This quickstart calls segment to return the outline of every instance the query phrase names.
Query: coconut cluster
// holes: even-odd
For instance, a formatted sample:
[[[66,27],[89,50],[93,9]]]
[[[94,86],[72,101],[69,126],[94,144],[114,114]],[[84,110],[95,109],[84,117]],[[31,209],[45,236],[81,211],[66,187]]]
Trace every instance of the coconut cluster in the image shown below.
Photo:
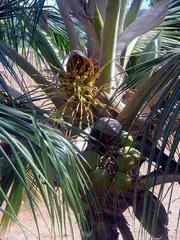
[[[110,191],[116,193],[123,191],[127,191],[132,185],[132,171],[135,165],[137,165],[140,159],[140,152],[132,146],[134,141],[132,136],[126,131],[122,131],[118,140],[115,145],[106,152],[105,154],[101,155],[94,151],[83,151],[83,155],[87,162],[85,165],[86,170],[90,178],[95,189],[100,189],[104,191]]]

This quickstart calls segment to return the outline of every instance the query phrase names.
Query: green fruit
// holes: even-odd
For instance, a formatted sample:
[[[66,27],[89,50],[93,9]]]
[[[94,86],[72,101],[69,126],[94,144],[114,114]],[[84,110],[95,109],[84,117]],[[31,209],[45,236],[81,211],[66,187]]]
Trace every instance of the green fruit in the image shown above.
[[[118,169],[123,172],[126,172],[130,170],[135,164],[135,163],[134,159],[132,155],[124,155],[126,156],[118,157],[116,160],[116,162],[118,166]]]
[[[140,153],[138,150],[132,147],[127,146],[122,149],[122,154],[125,155],[131,155],[133,158],[136,165],[140,159],[141,154]]]
[[[131,186],[131,177],[126,173],[120,171],[119,170],[114,178],[114,181],[112,187],[112,191],[116,193],[119,193],[121,191],[127,191]]]
[[[139,162],[140,158],[140,153],[135,153],[131,156],[134,158],[135,164],[137,164]]]
[[[131,135],[130,136],[128,132],[124,131],[122,131],[120,138],[120,144],[123,146],[131,146],[132,145],[134,141],[132,136]]]
[[[98,168],[93,171],[89,173],[89,176],[91,180],[94,187],[94,188],[103,189],[108,189],[110,185],[111,181],[111,178],[106,169],[102,169]]]
[[[82,163],[83,165],[86,170],[86,171],[94,169],[98,166],[100,160],[100,156],[94,151],[84,151],[82,154],[82,155],[85,159],[88,162],[82,161]]]
[[[126,146],[122,149],[122,153],[125,154],[134,155],[134,157],[139,157],[140,159],[140,152],[136,149],[132,147],[128,146]]]

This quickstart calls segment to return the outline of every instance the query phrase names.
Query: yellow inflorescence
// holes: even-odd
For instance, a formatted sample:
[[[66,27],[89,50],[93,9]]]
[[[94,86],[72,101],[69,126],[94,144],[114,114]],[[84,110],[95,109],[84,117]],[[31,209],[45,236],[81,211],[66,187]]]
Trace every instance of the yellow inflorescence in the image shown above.
[[[64,99],[64,103],[60,109],[58,109],[56,116],[60,117],[68,117],[70,122],[74,123],[75,121],[81,127],[83,122],[89,125],[93,123],[92,107],[96,107],[98,105],[103,105],[97,98],[98,90],[95,85],[96,80],[98,79],[101,72],[103,71],[104,67],[99,69],[93,64],[91,60],[84,56],[79,55],[76,53],[69,58],[67,65],[67,70],[61,78],[60,81],[60,85],[57,91],[56,95],[60,96]]]

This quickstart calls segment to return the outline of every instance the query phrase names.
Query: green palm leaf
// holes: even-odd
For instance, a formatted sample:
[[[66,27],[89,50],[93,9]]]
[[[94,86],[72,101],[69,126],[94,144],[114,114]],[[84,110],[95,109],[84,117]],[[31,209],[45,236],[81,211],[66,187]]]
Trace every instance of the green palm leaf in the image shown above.
[[[0,137],[3,144],[0,149],[1,155],[1,170],[3,174],[1,174],[1,198],[0,196],[1,204],[6,200],[7,204],[2,220],[2,224],[7,227],[10,221],[16,218],[23,199],[21,195],[25,192],[35,219],[36,219],[36,207],[38,210],[37,200],[35,192],[35,189],[45,204],[48,211],[49,215],[53,222],[57,215],[57,220],[62,226],[62,217],[61,210],[62,208],[59,197],[55,190],[56,185],[60,186],[64,203],[64,207],[69,211],[69,204],[75,212],[77,220],[80,226],[82,226],[86,224],[84,212],[81,198],[82,193],[86,199],[86,195],[92,195],[86,182],[87,178],[85,173],[83,170],[81,162],[78,156],[78,152],[75,148],[60,132],[39,123],[32,117],[24,113],[0,104]],[[15,200],[17,190],[20,193],[19,198]],[[11,194],[5,199],[6,194],[10,190]],[[9,175],[6,170],[9,169]],[[29,181],[34,178],[33,182]],[[6,171],[7,175],[3,175]],[[28,178],[31,174],[32,178]]]

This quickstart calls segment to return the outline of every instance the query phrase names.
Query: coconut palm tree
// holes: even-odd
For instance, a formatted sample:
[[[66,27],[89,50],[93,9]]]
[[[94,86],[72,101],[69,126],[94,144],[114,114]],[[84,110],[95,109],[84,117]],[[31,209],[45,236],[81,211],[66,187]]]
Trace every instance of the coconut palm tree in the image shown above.
[[[133,206],[135,216],[141,221],[142,225],[152,236],[167,239],[167,215],[161,201],[161,197],[165,183],[179,181],[179,165],[174,159],[174,155],[178,148],[179,134],[178,122],[179,100],[179,53],[178,32],[179,10],[178,1],[171,1],[163,0],[145,12],[142,16],[138,16],[143,1],[134,1],[129,5],[129,1],[111,0],[106,1],[102,0],[90,1],[56,0],[56,7],[44,6],[44,1],[37,0],[25,1],[10,0],[1,2],[1,38],[0,42],[1,60],[4,66],[12,75],[20,87],[21,93],[17,93],[2,77],[1,82],[2,87],[1,152],[1,166],[2,172],[1,183],[1,203],[6,202],[2,222],[6,227],[10,218],[17,221],[16,217],[25,194],[36,220],[37,197],[43,198],[53,222],[56,215],[60,221],[64,217],[59,195],[54,190],[59,186],[62,192],[63,205],[68,210],[70,206],[73,210],[78,221],[84,239],[103,239],[105,234],[108,239],[117,239],[119,229],[124,239],[134,239],[122,214],[129,206]],[[37,85],[35,90],[29,91],[13,69],[9,59],[13,62],[32,78]],[[82,153],[72,145],[72,140],[83,133],[87,146]],[[33,49],[37,62],[37,66],[32,64],[27,60],[29,48]],[[148,162],[148,170],[144,177],[140,175],[139,169],[144,161]],[[161,184],[158,198],[153,194],[154,190],[149,191],[153,186]],[[34,105],[40,99],[48,102],[43,109]],[[38,69],[40,65],[49,70],[48,77]],[[169,155],[165,155],[164,151],[171,138]],[[82,130],[88,126],[90,130],[88,134]],[[17,190],[20,196],[17,201],[15,195]],[[152,173],[150,168],[154,163],[155,169]],[[95,201],[88,202],[89,196]],[[53,130],[49,125],[58,128]],[[157,147],[160,141],[162,146]],[[35,96],[37,92],[41,94]]]

